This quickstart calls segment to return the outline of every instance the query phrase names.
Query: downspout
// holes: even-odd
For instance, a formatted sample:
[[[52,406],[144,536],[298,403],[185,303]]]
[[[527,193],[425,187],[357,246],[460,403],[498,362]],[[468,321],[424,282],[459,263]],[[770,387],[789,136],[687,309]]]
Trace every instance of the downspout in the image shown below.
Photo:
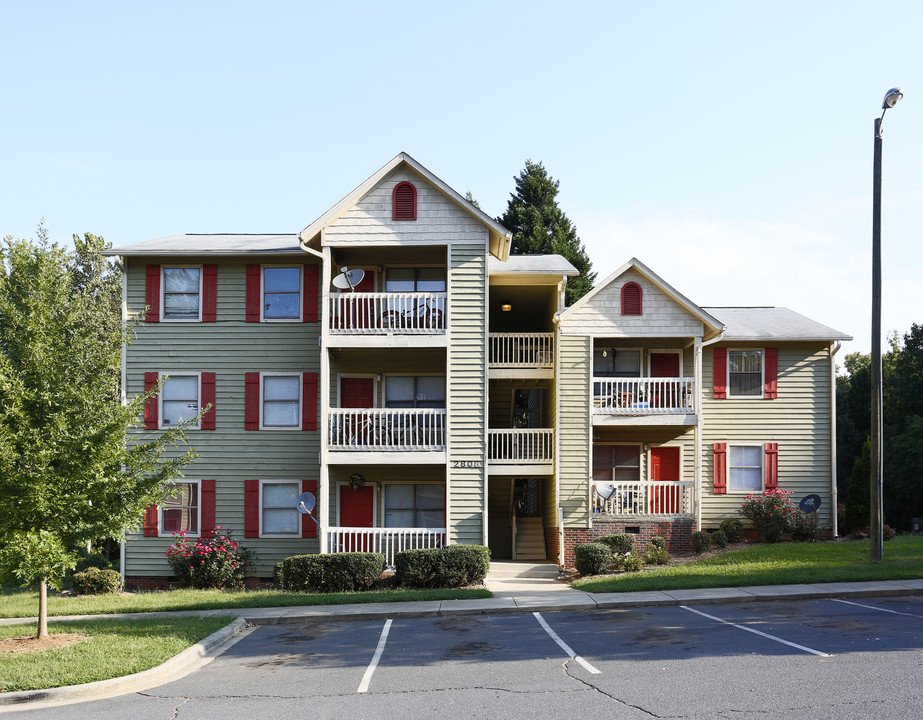
[[[830,403],[831,408],[830,429],[831,484],[831,495],[832,499],[831,518],[832,530],[834,539],[838,536],[838,523],[837,460],[836,400],[836,371],[835,356],[843,344],[839,341],[835,341],[828,348],[830,359],[830,390],[831,394]]]
[[[702,368],[703,348],[724,340],[725,330],[722,330],[716,337],[706,341],[700,341],[696,338],[695,360],[696,406],[695,457],[696,517],[696,530],[702,530],[702,500],[704,493],[702,485],[702,436],[704,428],[704,419],[702,377]]]

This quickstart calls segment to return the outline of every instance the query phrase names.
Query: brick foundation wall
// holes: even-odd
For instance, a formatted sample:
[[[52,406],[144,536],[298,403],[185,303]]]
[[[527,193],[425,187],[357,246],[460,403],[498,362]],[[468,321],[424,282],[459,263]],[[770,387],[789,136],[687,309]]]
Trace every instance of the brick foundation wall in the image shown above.
[[[546,553],[546,558],[557,562],[560,550],[560,536],[558,527],[546,527],[544,529]]]
[[[638,532],[629,533],[635,535],[635,550],[644,554],[651,536],[664,536],[669,552],[690,551],[694,523],[692,519],[671,521],[594,520],[591,528],[564,528],[564,557],[565,567],[573,567],[575,558],[574,549],[577,545],[593,541],[605,535],[627,532],[625,528],[637,528]]]

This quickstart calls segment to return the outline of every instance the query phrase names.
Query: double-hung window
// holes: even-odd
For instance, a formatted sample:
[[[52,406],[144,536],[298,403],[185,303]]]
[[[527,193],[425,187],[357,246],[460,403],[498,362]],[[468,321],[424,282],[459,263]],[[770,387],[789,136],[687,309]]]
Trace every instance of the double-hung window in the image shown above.
[[[443,484],[385,484],[385,527],[445,528],[445,497]]]
[[[261,484],[261,520],[260,527],[262,536],[301,536],[300,515],[296,507],[298,498],[301,493],[301,481],[275,481],[263,480]]]
[[[303,285],[302,276],[302,267],[285,267],[263,266],[262,271],[262,319],[270,321],[280,320],[297,321],[302,320],[302,289]]]
[[[445,376],[389,376],[386,380],[385,397],[387,408],[445,408]]]
[[[728,449],[728,469],[729,473],[728,492],[759,492],[763,490],[763,446],[737,446],[731,445]]]
[[[728,350],[728,361],[729,397],[762,397],[764,384],[763,375],[763,350]]]
[[[386,275],[386,292],[437,292],[441,293],[446,291],[446,272],[444,268],[388,268]]]
[[[261,402],[261,427],[265,429],[301,429],[301,402],[302,378],[301,374],[281,374],[277,375],[263,374],[261,380],[262,385]]]
[[[168,488],[169,496],[165,497],[160,509],[160,534],[169,536],[175,533],[185,533],[189,535],[198,535],[200,531],[200,517],[199,484],[197,480],[172,483]]]
[[[201,317],[201,290],[202,276],[201,267],[162,267],[163,284],[163,305],[162,320],[172,320],[199,321]]]
[[[170,374],[165,379],[160,396],[160,427],[165,428],[175,427],[183,422],[190,422],[189,428],[198,429],[200,425],[196,418],[199,414],[200,402],[200,379],[198,374]]]

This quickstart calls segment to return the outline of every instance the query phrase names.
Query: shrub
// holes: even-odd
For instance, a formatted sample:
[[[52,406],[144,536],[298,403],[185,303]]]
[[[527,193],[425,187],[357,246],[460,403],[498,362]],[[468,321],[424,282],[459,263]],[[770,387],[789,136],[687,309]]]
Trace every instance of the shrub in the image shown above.
[[[639,571],[643,568],[644,562],[641,556],[635,552],[630,552],[620,556],[619,565],[623,572],[635,572]]]
[[[91,566],[86,569],[73,574],[73,580],[74,590],[80,594],[105,594],[116,593],[121,588],[121,574],[115,570]]]
[[[384,556],[379,553],[334,553],[291,556],[276,565],[274,576],[276,584],[284,589],[294,591],[307,591],[324,593],[349,592],[368,589],[374,586],[380,579],[385,566]]]
[[[96,568],[108,568],[110,565],[105,555],[98,552],[88,552],[84,546],[77,551],[77,560],[74,571],[79,572],[91,567]]]
[[[705,531],[694,531],[692,534],[692,548],[694,553],[698,554],[707,551],[711,545],[711,541],[710,534]]]
[[[184,533],[173,533],[175,540],[165,553],[169,564],[176,576],[183,586],[201,589],[235,587],[242,587],[245,568],[251,564],[253,555],[232,538],[231,530],[223,530],[219,525],[215,535],[209,538],[187,538]]]
[[[634,550],[635,538],[634,534],[620,533],[603,536],[597,539],[596,542],[604,544],[608,546],[613,554],[623,555]]]
[[[793,540],[798,541],[815,541],[819,538],[820,532],[820,528],[816,513],[806,513],[800,509],[796,509],[791,519],[791,525],[790,530]]]
[[[601,542],[578,544],[575,548],[575,567],[582,576],[603,574],[613,559],[613,554],[610,546]]]
[[[790,501],[793,492],[778,489],[766,490],[760,495],[748,495],[739,511],[742,515],[752,522],[759,536],[764,542],[773,543],[781,541],[784,533],[790,531],[795,510]]]
[[[739,519],[733,518],[728,518],[720,522],[719,529],[725,533],[728,543],[735,543],[740,542],[743,538],[743,524]]]
[[[725,548],[728,544],[728,539],[726,533],[721,529],[715,531],[710,534],[710,540],[712,545],[719,548]]]
[[[400,552],[395,555],[395,574],[397,583],[405,587],[417,588],[458,587],[482,581],[486,577],[490,561],[490,550],[484,546],[456,544],[442,548],[416,549]]]
[[[650,539],[643,559],[645,564],[654,565],[664,565],[672,558],[666,547],[666,540],[661,536],[655,536]]]

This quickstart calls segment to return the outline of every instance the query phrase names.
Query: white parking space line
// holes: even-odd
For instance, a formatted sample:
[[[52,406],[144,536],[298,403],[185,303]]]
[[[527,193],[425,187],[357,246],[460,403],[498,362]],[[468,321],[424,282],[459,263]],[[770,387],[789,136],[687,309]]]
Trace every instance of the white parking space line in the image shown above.
[[[858,607],[875,610],[881,612],[916,618],[923,618],[923,615],[902,612],[884,608],[838,599],[831,599],[835,602],[852,605]]]
[[[585,669],[592,674],[601,674],[601,671],[597,669],[588,662],[578,655],[564,642],[546,622],[539,612],[532,613],[539,623],[548,634],[564,651],[567,655],[578,663]]]
[[[694,613],[706,618],[749,632],[797,649],[816,655],[823,657],[831,657],[831,655],[811,648],[806,647],[763,632],[741,625],[729,622],[729,621],[707,614],[686,606],[680,606],[680,608]]]
[[[387,619],[385,623],[374,655],[369,665],[364,674],[358,689],[356,693],[366,693],[373,675],[383,653],[391,627],[392,619]]]

